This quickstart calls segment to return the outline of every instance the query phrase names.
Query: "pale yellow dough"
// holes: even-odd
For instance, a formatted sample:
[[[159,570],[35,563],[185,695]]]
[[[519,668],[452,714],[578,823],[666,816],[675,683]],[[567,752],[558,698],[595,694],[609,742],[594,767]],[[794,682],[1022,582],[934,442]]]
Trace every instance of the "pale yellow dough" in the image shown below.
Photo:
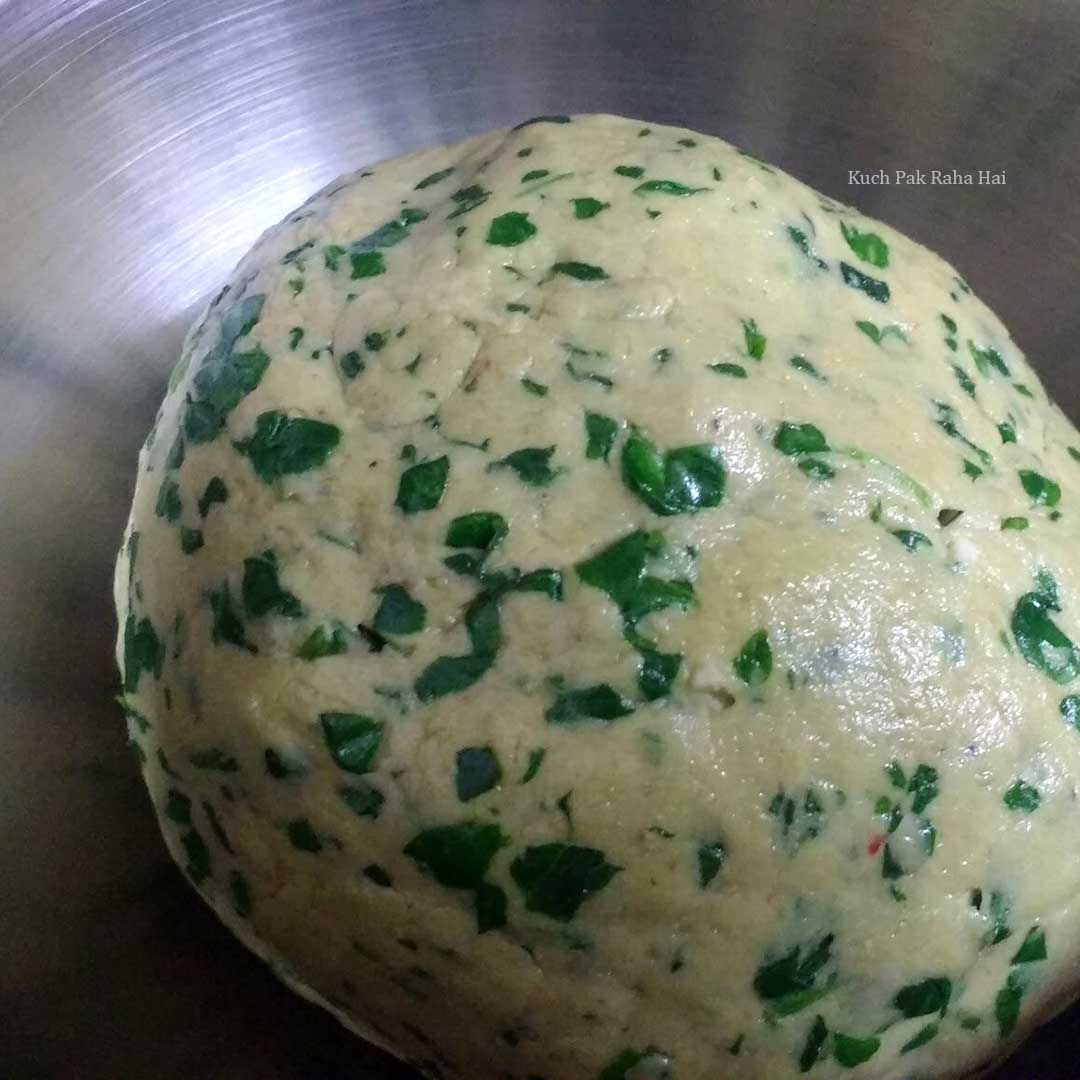
[[[938,256],[710,136],[614,117],[553,118],[396,159],[341,179],[263,237],[194,329],[144,453],[115,587],[129,726],[169,849],[227,925],[292,984],[365,1036],[445,1080],[781,1080],[802,1075],[894,1080],[959,1076],[1001,1053],[1075,994],[1080,953],[1080,697],[1079,434],[1052,403],[1002,325]],[[649,550],[607,592],[581,564],[642,532]],[[451,521],[477,511],[501,515],[507,530],[484,550],[447,545]],[[651,447],[676,453],[648,486],[639,470]],[[516,588],[512,572],[547,572]],[[668,673],[649,684],[649,659]],[[207,497],[217,476],[228,500]]]

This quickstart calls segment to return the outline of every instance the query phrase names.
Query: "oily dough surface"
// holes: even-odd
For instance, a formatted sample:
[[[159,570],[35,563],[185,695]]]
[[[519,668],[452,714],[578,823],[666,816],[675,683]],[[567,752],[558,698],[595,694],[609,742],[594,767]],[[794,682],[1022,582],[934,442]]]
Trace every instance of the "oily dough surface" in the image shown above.
[[[1080,951],[1080,859],[1080,730],[1080,435],[1052,403],[1003,326],[947,264],[919,245],[714,138],[623,118],[551,117],[384,163],[339,180],[262,238],[192,331],[146,447],[116,579],[125,714],[170,851],[221,918],[295,988],[432,1077],[468,1080],[777,1080],[802,1075],[900,1080],[959,1076],[994,1058],[1074,996]]]

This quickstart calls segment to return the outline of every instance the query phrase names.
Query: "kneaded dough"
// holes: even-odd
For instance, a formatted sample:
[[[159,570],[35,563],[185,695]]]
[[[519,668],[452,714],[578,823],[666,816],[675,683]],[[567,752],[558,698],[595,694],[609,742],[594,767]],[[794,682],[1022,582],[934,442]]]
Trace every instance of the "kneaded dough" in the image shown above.
[[[432,1077],[474,1080],[753,1080],[956,1077],[997,1056],[1074,996],[1080,951],[1080,680],[1080,436],[1051,401],[1005,329],[949,265],[919,245],[713,137],[618,117],[551,117],[384,163],[339,180],[260,240],[192,331],[144,452],[116,581],[125,713],[170,852],[223,921],[298,990]]]

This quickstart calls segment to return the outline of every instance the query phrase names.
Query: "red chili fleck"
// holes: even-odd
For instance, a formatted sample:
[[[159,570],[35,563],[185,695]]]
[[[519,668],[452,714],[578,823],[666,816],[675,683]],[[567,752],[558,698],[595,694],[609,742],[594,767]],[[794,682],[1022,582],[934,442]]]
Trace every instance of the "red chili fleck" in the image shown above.
[[[868,855],[872,857],[878,853],[885,841],[885,837],[882,833],[872,837],[869,842],[867,848]]]

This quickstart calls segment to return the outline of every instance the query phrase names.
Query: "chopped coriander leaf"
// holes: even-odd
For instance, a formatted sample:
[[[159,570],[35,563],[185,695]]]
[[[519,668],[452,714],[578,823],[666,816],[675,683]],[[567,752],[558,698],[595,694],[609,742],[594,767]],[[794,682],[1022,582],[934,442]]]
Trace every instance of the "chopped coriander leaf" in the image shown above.
[[[894,324],[890,324],[880,327],[870,321],[862,320],[855,323],[856,327],[876,344],[880,346],[886,337],[893,336],[908,344],[908,337],[900,326]]]
[[[638,673],[638,686],[644,698],[651,701],[669,694],[681,667],[682,655],[663,653],[645,643],[634,641],[641,654],[641,662]]]
[[[1028,517],[1018,516],[1010,516],[1002,519],[1000,527],[1002,531],[1023,531],[1029,528],[1030,523]]]
[[[635,428],[624,444],[621,455],[621,476],[626,487],[658,515],[666,516],[689,513],[716,506],[722,501],[725,488],[726,472],[719,449],[709,444],[689,445],[662,452]]]
[[[351,278],[357,280],[378,276],[386,272],[385,260],[382,251],[374,250],[350,254]]]
[[[1016,780],[1006,791],[1003,797],[1004,804],[1009,810],[1025,813],[1031,813],[1038,809],[1041,799],[1038,789],[1022,780]]]
[[[778,1016],[790,1015],[806,1007],[830,989],[836,976],[819,979],[830,960],[830,954],[835,935],[829,934],[813,945],[796,945],[779,958],[765,962],[758,968],[753,981],[753,988],[762,1000],[770,1003],[770,1007]]]
[[[822,432],[812,423],[793,423],[784,421],[779,426],[773,440],[773,446],[786,456],[797,456],[802,454],[828,452],[830,448]]]
[[[317,854],[322,850],[323,844],[309,821],[305,818],[296,818],[286,824],[286,833],[291,844],[297,850],[312,854]]]
[[[344,626],[337,622],[329,624],[320,624],[313,629],[298,648],[295,655],[302,660],[311,661],[325,657],[343,654],[348,651],[348,632]]]
[[[897,538],[909,552],[916,552],[920,546],[932,546],[932,541],[924,534],[915,530],[907,529],[897,529],[893,530],[889,530],[891,535]]]
[[[521,182],[523,183],[543,178],[549,175],[549,170],[543,169],[527,171],[521,178]]]
[[[715,879],[723,865],[726,857],[726,851],[723,843],[717,841],[700,845],[697,850],[697,862],[699,886],[704,889]]]
[[[185,526],[180,526],[180,544],[182,552],[187,555],[193,554],[201,549],[204,545],[204,537],[201,530]]]
[[[362,714],[332,711],[320,713],[319,718],[325,744],[336,764],[345,771],[359,775],[369,772],[383,738],[384,724]]]
[[[847,1068],[854,1068],[864,1063],[872,1058],[880,1048],[880,1039],[874,1036],[860,1038],[834,1033],[833,1038],[833,1053],[837,1062]]]
[[[438,658],[428,665],[416,680],[414,686],[415,691],[420,700],[424,702],[452,693],[462,692],[480,679],[494,663],[494,654],[474,654],[454,657],[443,656]]]
[[[845,284],[864,292],[868,297],[880,303],[887,303],[890,298],[890,289],[886,282],[863,273],[842,260],[840,264],[841,275]]]
[[[745,368],[740,364],[728,362],[719,362],[708,365],[709,369],[717,374],[726,375],[736,378],[747,378],[748,374]]]
[[[249,458],[256,474],[269,485],[282,476],[301,473],[322,466],[340,442],[340,430],[334,425],[302,417],[289,417],[278,411],[266,411],[257,416],[254,433],[246,439],[234,441],[233,445],[240,453]]]
[[[801,355],[795,355],[790,358],[789,363],[791,367],[804,373],[820,381],[828,381],[819,373],[814,364]]]
[[[211,638],[214,645],[225,642],[254,654],[258,649],[246,639],[244,624],[234,605],[228,582],[219,589],[210,591],[208,599],[212,615]]]
[[[1018,473],[1022,488],[1036,505],[1054,506],[1060,501],[1061,495],[1060,485],[1033,470],[1023,469]]]
[[[766,629],[759,629],[747,639],[742,648],[735,658],[733,664],[735,672],[739,679],[752,688],[764,684],[771,675],[773,666],[773,657]]]
[[[497,824],[470,821],[457,824],[437,826],[423,830],[405,845],[404,853],[416,862],[417,866],[447,888],[476,889],[480,887],[493,859],[500,849],[509,843],[509,839]]]
[[[786,231],[788,236],[798,249],[808,258],[815,262],[820,269],[825,269],[827,264],[815,254],[811,246],[808,238],[806,234],[803,230],[793,226],[787,226]]]
[[[545,712],[546,722],[554,724],[575,724],[590,720],[613,721],[634,712],[634,706],[615,691],[609,684],[599,683],[585,688],[559,691],[553,703]]]
[[[586,411],[585,415],[586,449],[586,459],[608,461],[610,453],[618,433],[618,425],[615,420],[602,414]]]
[[[450,468],[449,458],[444,455],[438,458],[411,466],[401,474],[395,504],[403,513],[408,514],[431,510],[437,507],[443,496]]]
[[[750,319],[742,321],[745,348],[748,355],[755,360],[759,361],[763,359],[768,339],[759,330],[755,320]]]
[[[684,197],[711,190],[703,187],[693,188],[672,180],[657,179],[646,181],[636,186],[632,191],[636,194],[644,196],[654,194],[660,194],[679,197]]]
[[[858,258],[878,268],[887,268],[889,264],[889,251],[886,243],[878,234],[861,232],[856,228],[841,221],[840,226],[843,237],[849,247]]]
[[[893,998],[893,1005],[907,1018],[915,1018],[936,1013],[945,1016],[952,994],[952,983],[950,979],[942,977],[931,977],[920,982],[903,987]]]
[[[173,478],[167,477],[160,486],[155,507],[155,515],[171,523],[177,522],[182,512],[182,503],[178,484]]]
[[[638,179],[644,175],[644,168],[639,166],[620,165],[615,167],[614,172],[618,175],[633,179]]]
[[[1042,671],[1058,684],[1068,683],[1080,673],[1080,651],[1052,620],[1049,614],[1061,610],[1055,589],[1045,589],[1040,586],[1039,591],[1022,594],[1015,607],[1011,619],[1011,629],[1021,654],[1028,663]]]
[[[223,480],[218,476],[214,476],[208,483],[203,494],[199,499],[197,504],[200,517],[205,518],[213,505],[226,503],[228,499],[228,490]]]
[[[455,788],[459,800],[463,802],[469,801],[495,788],[501,782],[502,772],[498,759],[493,749],[487,745],[483,747],[468,747],[458,751],[455,760]]]
[[[359,817],[374,819],[378,818],[385,799],[381,792],[365,780],[361,780],[350,786],[339,788],[339,794],[344,803]]]
[[[539,771],[546,754],[546,749],[542,748],[537,748],[530,751],[526,767],[519,784],[526,784],[535,778]]]
[[[610,208],[610,203],[600,201],[594,198],[588,197],[570,199],[573,205],[575,218],[581,220],[589,219],[595,216],[605,209]]]
[[[1008,377],[1010,373],[1007,365],[999,353],[991,347],[979,347],[969,338],[968,343],[969,351],[978,370],[983,376],[989,376],[992,369],[996,370],[999,374]]]
[[[536,226],[530,222],[528,212],[507,212],[493,219],[490,224],[486,237],[486,242],[491,245],[511,247],[521,244],[536,234],[537,230]],[[529,173],[526,178],[530,178],[537,174]],[[541,170],[539,175],[546,175],[546,171]]]
[[[520,382],[524,389],[531,394],[538,397],[546,397],[550,389],[546,386],[527,377],[521,377]]]
[[[1041,928],[1036,925],[1029,930],[1024,940],[1010,962],[1013,965],[1038,962],[1047,958],[1047,951],[1045,934]]]
[[[954,364],[952,368],[958,383],[962,390],[972,398],[976,397],[976,387],[974,382],[964,369],[959,366]]]
[[[444,542],[447,546],[455,548],[474,548],[489,552],[507,534],[508,526],[501,514],[489,511],[476,511],[453,519],[448,527]]]
[[[541,913],[559,921],[571,921],[584,901],[607,886],[621,868],[608,862],[603,853],[597,849],[560,842],[551,842],[527,847],[511,864],[510,875],[523,893],[527,910]]]
[[[1006,421],[997,425],[1002,444],[1016,443],[1017,439],[1014,426],[1010,423]]]
[[[492,471],[503,468],[511,468],[522,482],[533,487],[546,487],[559,475],[562,469],[551,469],[550,460],[556,449],[555,445],[544,448],[525,448],[514,451],[503,458],[488,464],[487,471]]]
[[[582,281],[593,281],[606,280],[609,276],[605,270],[598,266],[578,261],[561,261],[552,265],[551,274],[561,274]]]
[[[454,167],[450,166],[442,170],[437,171],[421,179],[415,186],[415,190],[421,190],[438,183],[450,176],[454,171]]]
[[[297,598],[280,585],[276,555],[272,550],[266,550],[262,554],[243,560],[244,571],[241,589],[241,596],[246,614],[252,618],[275,614],[288,618],[302,617],[303,610]]]

